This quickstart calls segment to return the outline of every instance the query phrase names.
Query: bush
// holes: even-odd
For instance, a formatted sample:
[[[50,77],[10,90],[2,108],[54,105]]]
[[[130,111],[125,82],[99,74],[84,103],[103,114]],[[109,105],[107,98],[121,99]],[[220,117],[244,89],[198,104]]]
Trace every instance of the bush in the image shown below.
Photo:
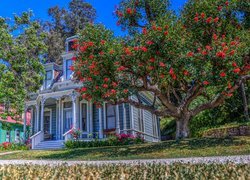
[[[27,145],[20,143],[15,143],[5,142],[1,144],[0,145],[0,151],[16,150],[27,150],[29,149],[29,145]]]
[[[54,166],[46,165],[47,166],[31,165],[10,165],[0,166],[0,179],[23,179],[25,176],[25,179],[228,179],[226,180],[235,179],[250,179],[250,164],[235,164],[231,163],[223,164],[185,164],[177,163],[169,165],[165,164],[155,164],[121,164],[85,165],[75,165],[69,166],[66,164]]]
[[[65,143],[65,147],[70,149],[79,148],[99,147],[108,146],[117,146],[135,144],[140,144],[145,142],[143,138],[142,138],[140,134],[138,134],[135,136],[134,136],[130,134],[118,134],[120,135],[110,136],[106,139],[102,140],[95,139],[91,141],[72,140],[70,140]]]

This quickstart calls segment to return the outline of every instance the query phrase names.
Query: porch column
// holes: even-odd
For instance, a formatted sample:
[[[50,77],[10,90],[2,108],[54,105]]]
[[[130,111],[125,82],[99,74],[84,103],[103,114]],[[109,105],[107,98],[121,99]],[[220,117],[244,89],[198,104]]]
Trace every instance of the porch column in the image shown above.
[[[38,102],[36,105],[36,113],[35,124],[36,128],[35,126],[35,132],[37,133],[39,130],[39,116],[40,112],[39,114],[39,109],[40,107]]]
[[[102,117],[102,108],[100,108],[98,109],[99,113],[99,138],[102,139],[103,137],[103,130]]]
[[[122,132],[127,133],[127,125],[126,118],[127,120],[126,111],[126,104],[123,104],[123,127],[124,131]]]
[[[46,99],[43,98],[41,101],[41,130],[43,133],[44,129],[44,106]]]
[[[116,105],[116,133],[119,134],[120,134],[120,124],[119,111],[119,105]]]
[[[61,106],[62,102],[61,98],[58,98],[57,101],[57,107],[58,111],[57,116],[57,128],[58,138],[61,139],[62,137],[62,131],[60,130],[62,130],[61,126],[62,128],[61,124],[62,122],[61,117],[61,113],[62,109]]]
[[[23,127],[23,134],[24,132],[23,136],[23,140],[25,143],[26,139],[26,132],[27,118],[27,111],[28,109],[25,105],[24,114]]]
[[[89,122],[90,124],[89,133],[93,133],[93,106],[92,102],[89,102]]]
[[[72,104],[73,108],[72,110],[73,116],[73,128],[76,129],[77,127],[77,123],[76,108],[76,103],[77,95],[73,92],[71,96],[72,100]]]

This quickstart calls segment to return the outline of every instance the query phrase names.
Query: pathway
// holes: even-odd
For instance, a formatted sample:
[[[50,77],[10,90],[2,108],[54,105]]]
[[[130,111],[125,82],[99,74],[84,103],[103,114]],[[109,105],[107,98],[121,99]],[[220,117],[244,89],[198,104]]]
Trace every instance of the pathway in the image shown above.
[[[228,156],[208,157],[196,157],[184,158],[164,159],[158,159],[138,160],[125,160],[105,161],[71,161],[51,160],[0,160],[0,165],[15,164],[26,164],[45,165],[49,165],[54,166],[62,164],[72,165],[79,164],[95,165],[112,164],[130,164],[151,163],[155,163],[170,164],[179,162],[180,163],[190,163],[194,164],[203,163],[209,164],[210,163],[215,163],[220,164],[225,163],[230,161],[231,162],[238,164],[242,163],[246,164],[250,164],[250,155],[241,155],[239,156]]]

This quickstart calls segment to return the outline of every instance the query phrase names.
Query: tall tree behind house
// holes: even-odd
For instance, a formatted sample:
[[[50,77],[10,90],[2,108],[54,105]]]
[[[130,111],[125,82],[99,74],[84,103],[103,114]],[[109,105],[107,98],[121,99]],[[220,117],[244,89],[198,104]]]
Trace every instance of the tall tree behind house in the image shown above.
[[[87,23],[90,23],[94,21],[96,17],[96,11],[92,6],[92,5],[88,3],[83,0],[72,0],[69,4],[67,9],[57,6],[49,8],[48,13],[48,14],[51,18],[51,21],[48,21],[44,23],[44,28],[48,31],[48,35],[46,41],[47,46],[48,44],[48,52],[46,56],[47,62],[56,62],[57,64],[61,64],[61,55],[64,50],[64,43],[66,39],[66,38],[71,36],[76,35],[79,29],[84,29]]]

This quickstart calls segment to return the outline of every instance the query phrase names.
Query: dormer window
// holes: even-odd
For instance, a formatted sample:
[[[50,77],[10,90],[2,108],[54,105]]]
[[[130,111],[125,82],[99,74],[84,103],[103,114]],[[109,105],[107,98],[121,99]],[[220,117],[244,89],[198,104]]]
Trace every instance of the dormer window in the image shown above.
[[[72,65],[72,60],[70,59],[68,60],[66,60],[66,78],[67,80],[71,79],[72,73],[73,73],[71,69],[70,68],[73,64]]]
[[[52,82],[52,70],[48,71],[46,71],[45,82],[45,87],[47,90],[50,86]]]

